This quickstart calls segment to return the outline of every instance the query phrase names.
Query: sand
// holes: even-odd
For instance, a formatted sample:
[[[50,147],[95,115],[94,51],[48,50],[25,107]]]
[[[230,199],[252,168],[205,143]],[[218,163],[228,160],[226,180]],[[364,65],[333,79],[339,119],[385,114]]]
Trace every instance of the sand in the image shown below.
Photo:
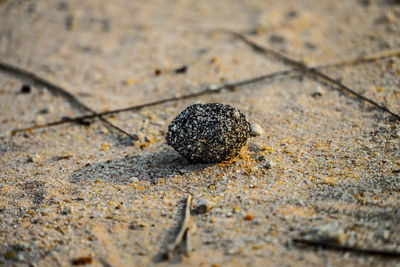
[[[400,252],[400,124],[395,118],[335,86],[322,83],[306,73],[293,73],[266,80],[228,88],[184,100],[178,97],[294,67],[261,54],[225,30],[241,33],[250,40],[310,66],[319,66],[400,48],[400,6],[397,1],[322,1],[312,0],[290,1],[129,1],[125,0],[107,1],[20,1],[2,0],[0,4],[0,61],[25,69],[64,88],[83,103],[98,112],[144,104],[163,99],[179,98],[173,101],[106,117],[109,121],[138,138],[135,142],[98,120],[87,121],[85,125],[70,123],[11,135],[12,130],[88,114],[72,105],[61,96],[52,94],[48,89],[32,84],[30,93],[21,93],[22,86],[30,81],[0,71],[0,266],[69,266],[73,264],[90,264],[94,266],[164,266],[172,264],[189,266],[398,266],[399,258],[299,245],[293,240],[305,238],[353,248]],[[164,136],[172,119],[189,105],[212,102],[228,104],[240,109],[251,122],[259,124],[265,130],[262,135],[251,138],[236,160],[218,164],[192,164],[166,144]],[[323,73],[398,114],[400,110],[400,57],[393,56],[383,59],[322,69]],[[193,214],[191,232],[192,250],[189,257],[177,253],[168,261],[160,261],[159,254],[173,235],[173,230],[181,218],[183,202],[189,192],[193,197],[193,203],[210,201],[216,205],[204,214]]]

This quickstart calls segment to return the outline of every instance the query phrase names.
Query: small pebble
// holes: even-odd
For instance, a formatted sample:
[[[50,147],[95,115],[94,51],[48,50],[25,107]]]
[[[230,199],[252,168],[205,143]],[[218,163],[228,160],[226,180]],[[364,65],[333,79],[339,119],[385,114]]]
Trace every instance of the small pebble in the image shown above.
[[[143,112],[142,115],[143,113],[143,117],[144,115],[147,119],[152,120],[156,119],[156,114],[152,112]]]
[[[319,184],[324,184],[332,186],[335,186],[337,183],[338,182],[336,177],[322,177],[319,182]]]
[[[220,87],[217,85],[213,84],[211,85],[210,85],[206,88],[209,90],[216,90]]]
[[[102,73],[98,71],[93,71],[92,74],[92,79],[96,82],[97,82],[101,81],[104,77]],[[127,83],[129,85],[133,84],[132,83],[131,80],[128,80]],[[131,81],[131,84],[128,83],[130,83]]]
[[[383,239],[388,240],[390,236],[390,232],[388,230],[384,230],[382,233],[382,235]]]
[[[160,69],[155,69],[154,74],[157,76],[161,75],[161,73],[162,73]]]
[[[276,165],[275,162],[274,162],[271,160],[270,160],[266,162],[265,167],[266,169],[270,169],[274,167]]]
[[[205,199],[200,199],[196,204],[194,211],[199,214],[203,214],[207,212],[213,208],[215,207],[215,203],[209,200]]]
[[[18,254],[15,259],[18,261],[24,261],[25,259],[23,255],[22,254]]]
[[[138,134],[131,134],[133,142],[134,141],[138,141],[140,138]]]
[[[31,86],[28,84],[24,84],[21,88],[21,93],[24,94],[29,94],[31,91]]]
[[[44,122],[45,121],[42,115],[37,115],[35,119],[35,124],[40,125],[42,125]]]
[[[247,214],[244,218],[245,220],[250,221],[254,219],[254,216],[250,214]]]
[[[154,140],[154,136],[150,134],[149,134],[145,136],[144,139],[145,142],[152,142],[150,141]]]
[[[129,225],[129,229],[134,230],[138,230],[142,229],[146,227],[146,224],[144,222],[140,221],[134,221]]]
[[[102,127],[99,132],[102,134],[109,134],[109,130],[105,127]]]
[[[283,36],[279,35],[271,35],[269,39],[270,43],[281,44],[285,42],[285,38]]]
[[[289,14],[288,12],[286,16],[289,18],[295,18],[299,16],[297,15],[299,15],[297,11],[293,10],[289,12]]]
[[[71,259],[71,264],[74,265],[84,265],[91,264],[93,261],[94,260],[90,257],[78,257],[80,258],[76,258],[72,260]]]
[[[256,160],[260,162],[263,162],[265,159],[265,157],[263,156],[259,156]]]
[[[359,0],[359,3],[362,5],[367,7],[371,5],[371,0]]]
[[[64,210],[63,208],[62,215],[66,215],[71,214],[72,211],[71,208],[65,208]]]
[[[65,19],[65,26],[66,30],[71,31],[75,28],[76,24],[76,20],[72,14],[68,15]]]
[[[264,131],[260,125],[256,123],[251,123],[250,127],[251,129],[250,135],[253,136],[253,137],[262,135],[264,132]]]
[[[313,97],[319,97],[324,95],[324,91],[323,90],[320,86],[316,86],[312,94],[310,95]]]
[[[39,114],[48,114],[54,112],[54,107],[52,106],[48,106],[50,107],[43,108],[43,109],[39,111]]]
[[[239,245],[234,245],[228,249],[227,250],[225,253],[227,255],[237,255],[241,253],[242,249]]]
[[[312,231],[313,239],[315,239],[326,242],[331,243],[343,245],[346,241],[346,236],[343,228],[338,221],[336,221],[329,223],[325,224],[315,227]]]
[[[57,160],[62,160],[71,158],[72,156],[72,154],[66,151],[62,152],[59,156],[58,154],[55,158],[54,156],[54,160],[59,161]]]
[[[10,252],[5,253],[4,257],[6,260],[10,260],[14,259],[17,255],[18,254],[14,251],[8,251]]]
[[[181,67],[174,70],[175,74],[183,74],[187,72],[188,67],[185,65]]]
[[[41,159],[40,155],[36,154],[32,155],[32,156],[28,158],[28,162],[30,162],[37,163],[41,161]]]
[[[14,247],[17,251],[22,251],[26,250],[30,247],[28,243],[21,241],[17,243],[16,243]]]
[[[314,44],[309,42],[305,42],[305,47],[310,50],[315,50],[316,49],[316,45],[314,45]]]
[[[129,181],[132,183],[138,183],[139,181],[139,179],[138,178],[133,176],[134,177],[129,178]]]

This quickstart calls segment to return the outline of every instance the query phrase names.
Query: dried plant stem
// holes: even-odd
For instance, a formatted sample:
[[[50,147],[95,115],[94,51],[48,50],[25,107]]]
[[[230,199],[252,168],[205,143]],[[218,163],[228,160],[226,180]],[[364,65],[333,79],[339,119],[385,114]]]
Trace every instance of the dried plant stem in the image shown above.
[[[186,201],[184,210],[183,219],[180,225],[179,226],[177,233],[173,241],[166,246],[163,252],[163,256],[169,260],[172,256],[173,251],[174,251],[183,241],[185,246],[184,248],[184,252],[187,256],[188,255],[190,251],[190,228],[191,218],[190,209],[192,198],[192,197],[189,193],[186,199]]]
[[[381,250],[371,249],[366,249],[362,248],[336,244],[317,240],[301,239],[294,239],[293,242],[299,244],[315,247],[319,247],[327,249],[335,250],[340,251],[345,251],[353,252],[358,254],[373,255],[388,257],[400,258],[400,252],[394,251]]]
[[[28,71],[11,65],[0,61],[0,71],[2,71],[10,74],[35,85],[46,88],[51,93],[56,96],[60,96],[70,103],[71,106],[81,111],[90,113],[95,116],[99,118],[103,123],[129,137],[133,140],[135,139],[133,136],[124,130],[113,124],[83,103],[78,100],[74,95],[70,93],[65,89],[39,76],[34,73]],[[12,134],[16,134],[13,131]]]
[[[252,41],[247,38],[242,34],[230,31],[227,31],[231,34],[236,38],[242,41],[249,46],[256,52],[266,56],[271,57],[280,61],[288,65],[295,67],[298,71],[302,71],[307,74],[311,75],[315,80],[321,79],[324,81],[334,85],[341,90],[346,92],[364,101],[369,103],[385,112],[389,113],[391,115],[395,118],[400,121],[400,115],[393,112],[387,108],[377,103],[377,102],[358,93],[356,91],[345,85],[339,81],[334,79],[323,73],[316,68],[310,68],[305,64],[299,61],[294,60],[280,53],[269,48],[263,47]],[[383,53],[379,56],[384,57],[398,55],[400,53],[395,51],[390,53]],[[346,63],[354,64],[358,60],[353,60],[349,62],[337,63],[335,65],[341,66]],[[366,57],[366,61],[379,58],[376,54],[375,56]]]
[[[400,116],[380,105],[374,101],[363,96],[348,87],[333,79],[323,74],[318,70],[323,69],[371,62],[389,57],[400,56],[400,50],[393,50],[365,56],[334,63],[329,63],[316,66],[310,68],[302,63],[286,59],[287,63],[296,65],[295,69],[281,71],[267,74],[236,82],[232,83],[227,83],[215,89],[208,89],[195,93],[184,95],[180,97],[174,97],[155,101],[139,105],[102,112],[89,115],[78,116],[73,118],[64,118],[60,120],[41,125],[16,129],[12,130],[12,136],[20,132],[33,131],[31,130],[50,127],[67,123],[81,122],[85,120],[92,119],[99,117],[107,116],[130,111],[137,111],[145,108],[188,99],[192,99],[206,95],[221,93],[224,89],[235,88],[259,82],[266,81],[281,76],[287,76],[296,74],[300,72],[311,72],[315,75],[319,76],[331,84],[333,84],[365,101],[370,103],[394,116],[396,119],[400,120]],[[235,33],[242,40],[249,44],[257,51],[266,53],[265,48],[260,47],[239,34]],[[278,57],[284,56],[274,51],[274,55]]]

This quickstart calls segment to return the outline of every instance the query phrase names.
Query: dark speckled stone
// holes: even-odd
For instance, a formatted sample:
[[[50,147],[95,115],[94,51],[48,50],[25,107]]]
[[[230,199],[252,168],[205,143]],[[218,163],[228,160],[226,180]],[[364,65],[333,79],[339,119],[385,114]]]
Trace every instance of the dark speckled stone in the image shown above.
[[[228,105],[216,103],[208,104],[196,104],[188,107],[175,118],[168,127],[168,131],[166,137],[167,143],[182,155],[191,160],[197,162],[204,162],[209,163],[232,159],[237,156],[249,137],[250,133],[250,125],[245,116],[237,109]]]

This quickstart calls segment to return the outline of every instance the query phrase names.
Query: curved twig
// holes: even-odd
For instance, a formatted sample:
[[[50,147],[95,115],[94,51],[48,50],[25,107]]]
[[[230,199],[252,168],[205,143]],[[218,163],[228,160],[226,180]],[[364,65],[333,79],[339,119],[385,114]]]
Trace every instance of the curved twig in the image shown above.
[[[52,94],[60,96],[67,100],[71,105],[81,111],[88,112],[97,117],[103,122],[112,128],[128,136],[133,140],[136,138],[124,130],[113,124],[104,118],[95,111],[87,106],[83,103],[79,101],[76,97],[60,86],[54,84],[47,80],[39,76],[34,73],[28,71],[11,65],[0,61],[0,70],[4,72],[8,73],[36,85],[47,88]],[[11,134],[15,134],[14,130]],[[57,125],[56,123],[52,125]]]
[[[256,52],[266,56],[268,56],[283,62],[285,64],[290,65],[305,73],[310,75],[315,78],[319,78],[337,86],[340,89],[364,101],[369,103],[383,111],[388,113],[400,121],[400,115],[395,113],[387,108],[381,105],[375,101],[362,95],[358,93],[354,90],[345,85],[339,81],[332,78],[326,75],[317,69],[317,67],[311,68],[305,64],[299,61],[294,60],[288,57],[281,53],[260,45],[252,41],[247,38],[242,34],[236,32],[226,31],[249,46]],[[383,57],[394,56],[400,55],[400,51],[395,53],[382,54]],[[373,57],[367,57],[366,61],[375,59]],[[342,65],[347,62],[341,64],[337,63],[338,66]]]

